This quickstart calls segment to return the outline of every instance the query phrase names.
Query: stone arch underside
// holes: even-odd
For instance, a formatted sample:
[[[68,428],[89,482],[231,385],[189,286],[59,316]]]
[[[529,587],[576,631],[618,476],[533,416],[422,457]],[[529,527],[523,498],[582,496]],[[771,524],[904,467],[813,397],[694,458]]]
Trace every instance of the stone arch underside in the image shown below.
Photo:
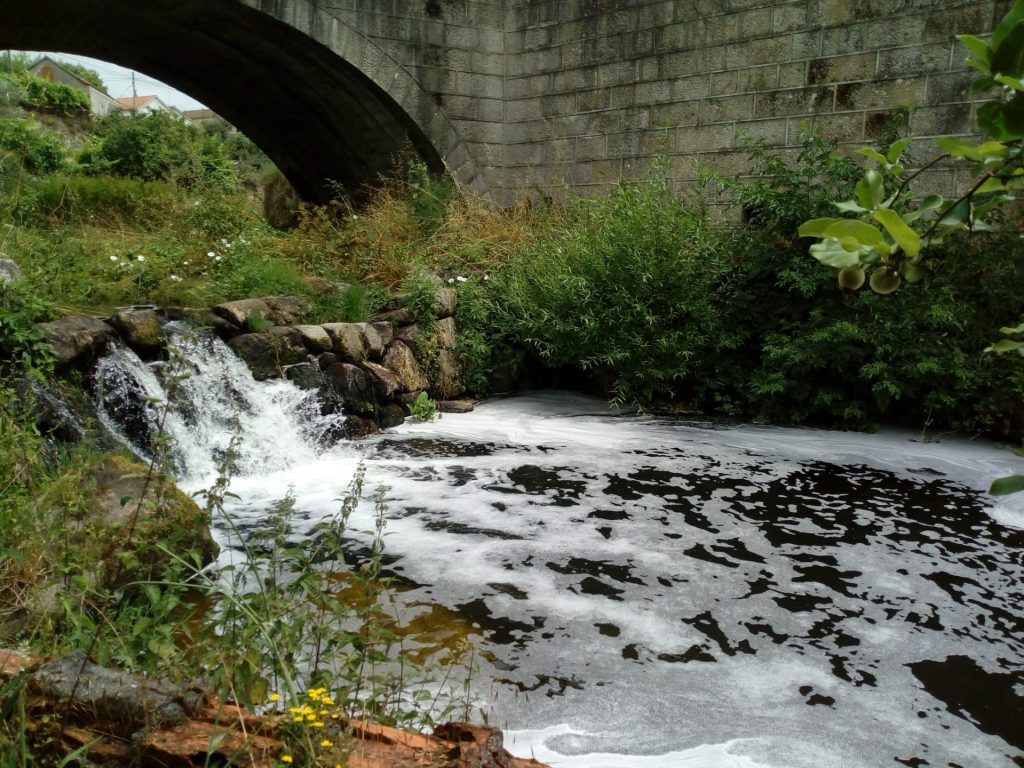
[[[398,155],[413,153],[438,173],[448,165],[460,183],[480,191],[478,174],[460,139],[438,107],[432,106],[410,74],[386,57],[374,43],[319,9],[317,3],[223,0],[50,0],[45,3],[0,0],[0,49],[53,50],[99,58],[149,74],[195,97],[236,126],[266,152],[305,199],[324,201],[335,195],[336,184],[354,192],[395,167]]]

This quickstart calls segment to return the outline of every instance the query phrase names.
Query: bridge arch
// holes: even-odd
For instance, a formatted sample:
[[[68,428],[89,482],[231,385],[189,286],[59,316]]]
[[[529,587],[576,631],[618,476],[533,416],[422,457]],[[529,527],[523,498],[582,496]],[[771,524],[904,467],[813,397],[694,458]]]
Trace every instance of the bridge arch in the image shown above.
[[[202,101],[241,130],[267,153],[304,198],[323,201],[332,196],[335,183],[354,191],[393,168],[398,154],[412,152],[435,171],[449,170],[461,186],[487,196],[489,190],[468,149],[434,97],[379,44],[333,14],[318,0],[91,0],[51,0],[45,3],[0,0],[0,48],[61,51],[107,60],[154,76]]]

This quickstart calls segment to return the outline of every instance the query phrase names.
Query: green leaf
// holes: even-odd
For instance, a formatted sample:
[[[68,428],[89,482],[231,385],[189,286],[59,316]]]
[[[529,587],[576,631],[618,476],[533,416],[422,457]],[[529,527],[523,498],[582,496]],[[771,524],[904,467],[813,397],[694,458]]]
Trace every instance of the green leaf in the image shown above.
[[[976,57],[987,63],[991,60],[991,47],[988,42],[972,35],[957,35],[957,40],[965,47]]]
[[[1024,475],[1014,475],[996,479],[992,484],[989,490],[990,494],[996,496],[1013,494],[1024,490]]]
[[[979,78],[972,82],[969,91],[971,95],[977,95],[985,92],[993,88],[996,84],[995,78],[991,76],[987,76],[985,77]]]
[[[1003,353],[1013,351],[1017,351],[1024,348],[1024,343],[1005,339],[994,343],[985,349],[986,352],[990,352]]]
[[[916,283],[923,279],[926,273],[924,269],[917,265],[904,261],[901,266],[900,272],[904,280],[911,284]]]
[[[907,225],[899,215],[890,209],[880,209],[874,212],[874,216],[884,227],[909,258],[914,258],[920,253],[921,245],[921,239],[917,232]]]
[[[990,66],[993,73],[1017,76],[1021,75],[1024,68],[1024,20],[1018,20],[1006,33],[1004,38],[997,42],[993,33],[993,51]]]
[[[878,171],[872,169],[867,171],[864,175],[857,183],[855,187],[855,194],[860,205],[865,209],[872,210],[878,207],[884,199],[884,188],[882,176]]]
[[[894,165],[910,143],[910,138],[902,138],[892,143],[886,155],[887,162]]]
[[[833,224],[842,219],[832,218],[820,218],[813,219],[803,223],[798,230],[799,237],[825,237],[825,231]]]
[[[887,158],[876,150],[869,147],[862,147],[857,150],[857,153],[876,161],[884,166],[888,163]]]
[[[1015,0],[1010,9],[993,31],[991,42],[991,46],[993,49],[997,48],[1018,23],[1024,20],[1024,0]]]
[[[811,255],[823,264],[839,269],[860,264],[859,254],[846,251],[835,238],[829,238],[819,243],[816,243],[809,248]]]
[[[976,191],[977,194],[983,194],[1002,191],[1006,190],[1006,184],[1000,179],[996,177],[991,177],[984,181]]]
[[[995,81],[1016,91],[1024,91],[1024,81],[1017,77],[1013,77],[1005,75],[996,75]]]
[[[868,209],[861,207],[855,200],[848,200],[850,201],[834,202],[833,205],[842,212],[847,213],[866,213]]]
[[[965,226],[970,218],[970,204],[968,200],[964,199],[957,202],[944,211],[939,223],[943,226],[950,227]]]
[[[879,229],[868,223],[853,219],[838,219],[825,230],[825,237],[839,239],[852,238],[862,245],[867,247],[884,242],[884,237]]]

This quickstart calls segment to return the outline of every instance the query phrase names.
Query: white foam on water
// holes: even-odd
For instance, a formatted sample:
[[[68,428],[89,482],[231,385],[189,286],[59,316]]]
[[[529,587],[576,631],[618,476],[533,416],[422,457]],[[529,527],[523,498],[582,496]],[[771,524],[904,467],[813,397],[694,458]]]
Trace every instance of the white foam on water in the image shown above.
[[[565,723],[537,730],[505,731],[505,747],[513,756],[535,759],[554,768],[786,768],[779,764],[770,764],[757,761],[742,753],[749,744],[746,740],[734,740],[721,744],[703,745],[689,749],[654,755],[636,755],[608,752],[587,751],[589,740],[600,734],[577,731]]]

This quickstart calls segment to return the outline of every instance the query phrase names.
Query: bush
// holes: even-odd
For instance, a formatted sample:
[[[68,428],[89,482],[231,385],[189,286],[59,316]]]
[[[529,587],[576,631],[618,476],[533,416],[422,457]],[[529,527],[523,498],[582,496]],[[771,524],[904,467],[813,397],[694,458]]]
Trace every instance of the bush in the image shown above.
[[[56,172],[64,166],[67,150],[66,146],[56,135],[42,129],[32,119],[0,120],[0,167],[21,167],[30,173],[40,175]]]
[[[712,236],[705,210],[699,204],[682,202],[672,191],[668,179],[660,174],[646,181],[620,186],[607,195],[573,202],[564,212],[552,216],[545,230],[512,261],[496,286],[508,330],[553,366],[576,366],[611,381],[611,392],[617,401],[645,401],[673,395],[681,383],[696,378],[702,369],[713,366],[718,348],[730,344],[731,330],[722,324],[719,305],[727,292],[722,289],[732,268],[730,239]]]
[[[205,136],[195,127],[164,111],[143,114],[127,115],[116,113],[104,118],[97,127],[95,141],[80,154],[79,163],[84,172],[91,175],[111,174],[149,181],[173,182],[185,188],[210,187],[223,190],[233,189],[237,183],[233,165],[218,136]]]
[[[77,89],[62,83],[51,82],[22,71],[11,74],[7,73],[0,74],[0,80],[5,80],[17,89],[19,96],[19,104],[26,109],[44,111],[67,117],[87,115],[91,112],[91,103],[88,95]]]

